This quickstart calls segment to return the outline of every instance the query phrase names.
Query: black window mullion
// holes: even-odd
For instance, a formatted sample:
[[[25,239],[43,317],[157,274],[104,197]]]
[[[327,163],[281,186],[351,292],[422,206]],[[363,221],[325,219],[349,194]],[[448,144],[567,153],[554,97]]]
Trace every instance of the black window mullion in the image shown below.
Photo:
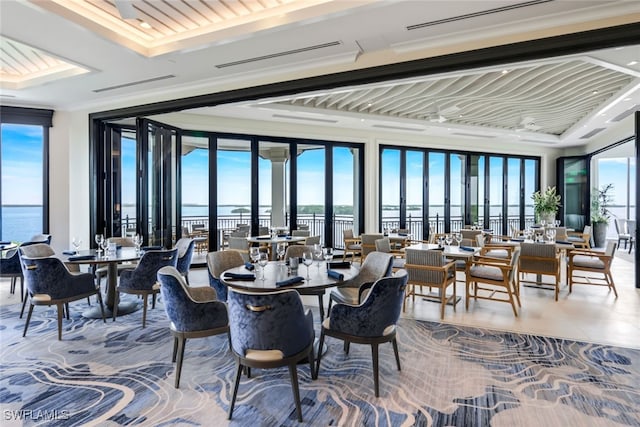
[[[208,139],[208,146],[209,156],[208,160],[209,166],[209,174],[208,178],[209,186],[209,195],[208,199],[209,201],[208,212],[210,233],[213,231],[216,237],[215,242],[215,248],[218,250],[222,249],[222,243],[219,238],[221,236],[217,226],[218,225],[217,204],[218,200],[217,193],[217,137],[211,134]],[[211,238],[209,243],[211,246]]]
[[[399,193],[400,197],[399,204],[399,228],[406,228],[406,217],[407,201],[406,192],[407,188],[406,181],[406,163],[407,149],[401,149],[399,158],[400,160],[400,166]]]
[[[490,156],[485,156],[485,169],[484,173],[485,177],[484,182],[484,211],[483,224],[486,225],[490,224],[490,163]]]
[[[502,230],[500,230],[500,234],[505,235],[507,227],[508,219],[508,178],[509,174],[508,167],[509,162],[507,157],[503,157],[503,183],[502,206],[502,219],[501,224]]]
[[[251,235],[258,235],[260,226],[259,221],[259,154],[258,137],[252,137],[250,142],[251,156],[251,189],[252,187],[251,196]]]
[[[327,144],[325,146],[325,206],[324,229],[325,242],[324,242],[326,247],[333,247],[333,234],[334,230],[333,223],[333,215],[334,211],[333,207],[333,150],[331,145]]]
[[[430,237],[429,205],[429,163],[428,159],[429,153],[426,149],[423,152],[423,197],[422,202],[423,210],[423,232],[422,239],[427,241]]]
[[[450,159],[451,153],[445,153],[444,183],[444,228],[445,226],[444,232],[449,233],[451,229],[450,222],[451,218],[450,205],[451,197],[450,193],[451,189],[450,180]]]
[[[290,230],[294,230],[297,229],[297,142],[291,142],[290,145],[290,163],[290,207],[289,205],[290,213]]]

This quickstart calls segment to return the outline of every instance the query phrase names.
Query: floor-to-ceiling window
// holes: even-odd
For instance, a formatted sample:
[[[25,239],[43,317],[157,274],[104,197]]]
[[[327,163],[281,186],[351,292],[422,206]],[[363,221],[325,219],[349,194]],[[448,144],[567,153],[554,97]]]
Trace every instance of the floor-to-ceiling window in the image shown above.
[[[482,155],[471,153],[435,151],[383,146],[380,152],[380,166],[381,229],[405,225],[416,238],[426,238],[430,232],[454,232],[469,224],[491,228],[496,234],[506,234],[510,228],[521,229],[533,223],[533,209],[529,198],[538,187],[539,159],[514,156]],[[423,229],[422,223],[430,226]]]
[[[3,106],[0,115],[0,240],[19,242],[28,241],[34,234],[48,233],[48,155],[49,129],[52,125],[52,110],[27,109]]]
[[[604,188],[611,183],[613,188],[608,192],[612,202],[606,207],[610,217],[607,229],[607,237],[614,238],[618,235],[615,225],[616,218],[621,225],[626,221],[635,219],[636,210],[635,189],[636,161],[633,153],[635,141],[630,141],[594,156],[591,167],[593,180],[592,185],[592,191]]]
[[[319,241],[324,242],[324,229],[326,209],[325,202],[325,182],[326,158],[325,147],[305,144],[297,144],[298,154],[296,163],[297,167],[296,181],[297,199],[297,228],[303,225],[309,228],[310,235],[315,236],[321,236]]]
[[[274,228],[294,229],[306,224],[313,235],[320,235],[322,244],[341,247],[343,229],[352,228],[358,233],[362,231],[363,201],[363,151],[359,144],[355,144],[184,130],[144,120],[137,131],[144,137],[139,145],[128,136],[122,137],[124,127],[107,123],[99,127],[104,137],[103,161],[95,161],[96,168],[103,168],[110,179],[105,182],[98,200],[105,200],[98,207],[96,217],[115,218],[101,227],[97,223],[92,230],[100,230],[109,236],[137,231],[148,237],[148,242],[167,244],[169,235],[173,242],[179,236],[189,235],[199,237],[198,248],[216,251],[221,245],[223,233],[246,226],[253,235],[265,233]],[[136,209],[146,221],[136,220]],[[201,236],[208,236],[203,244]]]

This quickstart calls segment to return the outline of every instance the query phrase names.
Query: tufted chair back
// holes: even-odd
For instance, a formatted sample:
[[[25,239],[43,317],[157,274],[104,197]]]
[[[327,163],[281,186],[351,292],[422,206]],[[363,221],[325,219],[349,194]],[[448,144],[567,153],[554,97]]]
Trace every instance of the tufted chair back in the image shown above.
[[[345,309],[345,305],[338,304],[333,307],[330,316],[330,323],[331,329],[353,335],[368,337],[382,336],[395,326],[398,321],[402,308],[407,282],[407,275],[405,271],[399,271],[395,276],[381,278],[375,282],[366,298],[360,305],[353,308]]]
[[[35,258],[40,258],[49,257],[55,255],[55,251],[46,243],[34,243],[29,245],[22,244],[19,248],[20,252],[24,257]]]
[[[232,348],[235,353],[241,357],[246,357],[251,350],[268,351],[274,350],[281,353],[282,358],[290,357],[302,351],[312,343],[314,339],[313,319],[310,310],[306,313],[299,295],[295,290],[287,290],[270,293],[247,293],[230,290],[228,296],[229,318]]]
[[[157,274],[157,278],[161,285],[161,292],[167,316],[172,323],[171,327],[176,331],[189,332],[218,328],[228,325],[228,317],[226,305],[216,299],[212,289],[205,287],[189,287],[178,270],[172,267],[162,267]]]
[[[227,300],[227,286],[221,282],[220,277],[225,270],[241,266],[246,262],[238,251],[227,250],[225,251],[221,251],[211,252],[207,254],[208,273],[210,286],[216,290],[218,300],[225,301]]]
[[[169,250],[153,250],[145,252],[138,264],[134,269],[121,271],[119,290],[129,289],[136,290],[151,290],[157,282],[157,273],[163,266],[171,266],[176,267],[178,249],[173,249]]]
[[[177,241],[175,247],[178,251],[177,270],[188,280],[188,274],[191,264],[194,250],[195,246],[195,240],[190,238],[183,237]]]

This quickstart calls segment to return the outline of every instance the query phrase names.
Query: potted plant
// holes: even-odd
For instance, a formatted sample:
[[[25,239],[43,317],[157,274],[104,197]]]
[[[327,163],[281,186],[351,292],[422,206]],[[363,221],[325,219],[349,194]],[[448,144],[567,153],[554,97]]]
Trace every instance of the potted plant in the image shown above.
[[[543,191],[537,191],[531,196],[534,202],[534,211],[537,221],[539,222],[543,220],[552,225],[558,210],[561,205],[561,196],[557,194],[556,187],[549,186]]]
[[[593,230],[593,236],[595,247],[604,247],[606,243],[607,230],[610,218],[610,212],[608,211],[608,207],[613,201],[613,196],[611,193],[614,188],[614,183],[609,183],[600,189],[594,188],[592,192],[591,205],[591,222]]]

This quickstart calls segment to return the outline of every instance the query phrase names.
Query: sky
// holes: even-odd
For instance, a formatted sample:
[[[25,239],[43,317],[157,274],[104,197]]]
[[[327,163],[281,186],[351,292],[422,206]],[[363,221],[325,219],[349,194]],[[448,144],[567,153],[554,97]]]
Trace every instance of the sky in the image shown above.
[[[2,205],[24,204],[29,205],[41,205],[43,192],[42,184],[43,146],[42,126],[2,124],[1,146],[2,172]]]
[[[2,204],[40,204],[42,200],[42,128],[37,126],[2,124]],[[251,196],[250,167],[250,151],[222,151],[218,151],[218,192],[219,204],[240,205],[249,205]],[[298,156],[298,201],[299,205],[324,204],[324,175],[325,149],[306,150]],[[208,150],[196,149],[182,157],[183,204],[208,205]],[[350,149],[346,147],[334,147],[334,205],[353,205],[353,176],[354,160]],[[614,204],[625,204],[627,196],[627,158],[622,158],[598,159],[599,181],[593,185],[599,187],[614,182]],[[384,205],[397,205],[399,198],[399,150],[384,150],[382,160],[382,201]],[[407,204],[418,205],[422,204],[423,152],[407,150]],[[123,182],[132,184],[122,186],[122,199],[125,204],[135,202],[135,141],[124,139],[122,147]],[[444,153],[429,153],[430,198],[437,201],[444,200]],[[268,204],[271,199],[271,161],[261,158],[259,164],[260,204]],[[501,175],[502,158],[490,158],[491,166],[490,198],[501,197],[502,180]],[[451,184],[453,189],[462,186],[459,179],[462,162],[452,155],[451,170]],[[508,197],[510,201],[518,199],[518,181],[515,174],[509,173]],[[509,159],[508,163],[510,172],[520,162]],[[453,191],[452,200],[462,199],[462,192]],[[525,191],[532,192],[532,179],[525,183]],[[533,161],[529,161],[526,169],[531,170]],[[635,170],[635,162],[630,169]]]

